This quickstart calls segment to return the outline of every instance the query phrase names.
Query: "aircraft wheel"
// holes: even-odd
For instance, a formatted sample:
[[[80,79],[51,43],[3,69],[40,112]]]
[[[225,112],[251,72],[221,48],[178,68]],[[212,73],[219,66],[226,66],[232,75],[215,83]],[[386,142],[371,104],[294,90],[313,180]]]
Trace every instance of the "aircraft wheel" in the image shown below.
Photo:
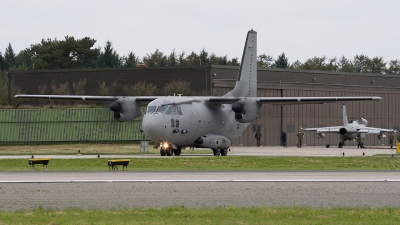
[[[212,149],[214,154],[214,156],[220,156],[221,154],[220,149],[218,148],[214,149]]]
[[[181,154],[181,148],[178,148],[173,150],[175,155],[178,156]]]
[[[171,148],[168,148],[166,151],[166,155],[168,156],[172,156],[173,153]]]
[[[339,142],[339,144],[338,148],[342,148],[344,144],[344,142]]]
[[[161,156],[165,156],[166,154],[166,152],[164,148],[161,148],[160,150],[160,154]]]
[[[221,155],[223,156],[227,156],[228,152],[228,149],[226,148],[222,148],[220,151]]]

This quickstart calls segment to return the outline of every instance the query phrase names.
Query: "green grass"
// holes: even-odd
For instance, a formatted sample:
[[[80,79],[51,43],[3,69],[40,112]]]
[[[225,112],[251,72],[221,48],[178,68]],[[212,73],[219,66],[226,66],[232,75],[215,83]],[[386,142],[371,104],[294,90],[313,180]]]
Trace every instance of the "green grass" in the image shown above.
[[[363,208],[343,208],[321,209],[290,207],[279,207],[275,208],[263,207],[239,208],[235,207],[202,209],[190,209],[182,207],[170,207],[162,209],[126,209],[104,210],[94,209],[88,210],[78,209],[56,210],[49,210],[41,208],[26,211],[16,212],[0,212],[0,224],[116,224],[151,224],[155,225],[160,224],[230,224],[305,224],[309,225],[318,224],[378,224],[382,225],[391,224],[399,224],[400,218],[400,208],[381,208],[377,209]]]
[[[140,151],[140,144],[134,143],[127,143],[123,144],[115,143],[111,144],[91,143],[75,143],[73,144],[59,144],[37,145],[11,145],[13,146],[0,145],[0,155],[43,155],[73,155],[77,154],[79,149],[84,155],[111,154],[160,154],[160,149],[155,149],[151,143],[148,147],[148,152],[146,153]],[[212,154],[211,149],[203,150],[199,150],[197,149],[194,151],[187,149],[186,150],[182,150],[182,154]]]
[[[132,158],[127,169],[133,171],[252,171],[275,170],[400,170],[400,157],[310,157],[278,156],[274,157],[256,156],[237,156],[217,157],[212,156],[208,157],[174,157],[152,158]],[[50,171],[101,171],[108,170],[107,161],[111,158],[97,158],[93,155],[93,159],[50,159],[48,167]],[[27,171],[29,167],[28,162],[28,158],[24,159],[0,159],[0,171]],[[36,165],[37,168],[41,168],[41,165]]]

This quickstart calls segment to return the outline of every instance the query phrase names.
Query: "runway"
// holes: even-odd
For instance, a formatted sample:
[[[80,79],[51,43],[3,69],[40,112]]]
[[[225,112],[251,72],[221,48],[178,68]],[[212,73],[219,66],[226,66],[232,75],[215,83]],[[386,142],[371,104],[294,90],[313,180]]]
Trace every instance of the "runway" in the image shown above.
[[[38,171],[36,172],[2,172],[0,183],[69,183],[74,182],[78,183],[85,182],[174,182],[295,182],[299,181],[304,182],[354,182],[400,182],[400,171],[257,171],[235,172],[227,171],[205,172],[200,171],[192,172],[144,172],[122,171],[86,172],[62,172]]]
[[[246,207],[259,206],[278,207],[285,206],[330,207],[400,207],[400,192],[398,187],[400,183],[400,172],[394,171],[255,171],[237,172],[225,171],[205,172],[201,171],[191,172],[146,172],[124,171],[84,172],[66,172],[37,171],[33,172],[1,172],[0,177],[0,211],[12,211],[32,209],[41,206],[45,208],[62,209],[71,207],[108,209],[115,208],[124,208],[149,207],[160,208],[172,206],[182,206],[190,208],[209,207],[227,207],[231,206]],[[231,155],[284,155],[293,155],[306,156],[313,155],[336,156],[340,153],[337,149],[301,148],[284,149],[279,147],[263,148],[247,148],[241,147],[232,149]],[[392,154],[391,149],[363,149],[368,154]],[[346,152],[346,156],[359,157],[363,150],[355,149],[339,149]],[[96,157],[92,155],[73,156],[49,156],[64,158]],[[161,157],[152,155],[127,155],[131,157]],[[14,156],[3,156],[0,158],[19,158]],[[183,157],[197,157],[192,155]],[[200,157],[214,157],[208,155]]]

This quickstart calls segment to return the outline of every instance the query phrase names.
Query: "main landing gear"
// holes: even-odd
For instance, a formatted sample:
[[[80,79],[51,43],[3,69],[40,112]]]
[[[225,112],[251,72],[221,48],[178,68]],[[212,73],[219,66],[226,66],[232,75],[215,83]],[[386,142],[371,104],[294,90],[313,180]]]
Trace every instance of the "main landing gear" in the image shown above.
[[[219,155],[223,156],[227,156],[228,152],[228,148],[214,148],[213,150],[212,148],[214,156],[221,156]]]
[[[338,148],[343,148],[344,142],[340,141],[342,142],[339,142],[339,144]]]

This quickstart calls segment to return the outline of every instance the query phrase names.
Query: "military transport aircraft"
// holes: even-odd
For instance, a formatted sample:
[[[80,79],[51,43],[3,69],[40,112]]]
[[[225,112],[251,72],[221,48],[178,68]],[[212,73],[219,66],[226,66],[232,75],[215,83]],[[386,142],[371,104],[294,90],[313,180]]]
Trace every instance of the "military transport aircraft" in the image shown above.
[[[147,137],[159,145],[161,155],[181,155],[181,149],[186,147],[203,148],[209,148],[213,150],[214,155],[221,155],[226,156],[233,140],[238,137],[249,126],[250,122],[261,117],[261,109],[263,104],[281,105],[330,103],[342,101],[381,100],[380,97],[263,97],[257,97],[257,31],[248,31],[235,88],[221,97],[210,96],[208,97],[202,96],[93,96],[49,95],[15,95],[16,98],[30,98],[87,101],[111,101],[110,108],[114,113],[114,120],[119,121],[129,121],[141,116],[140,104],[147,104],[147,109],[142,121],[142,130]]]
[[[340,148],[344,145],[344,141],[356,139],[359,140],[365,137],[365,134],[378,134],[378,139],[383,139],[387,136],[382,132],[396,132],[392,129],[386,129],[371,127],[367,127],[368,122],[365,118],[361,118],[362,122],[360,124],[358,120],[351,120],[349,123],[348,121],[345,103],[342,103],[343,122],[342,126],[327,127],[313,128],[305,128],[304,131],[316,131],[316,138],[322,139],[325,137],[325,133],[338,133],[341,140],[338,147]]]

